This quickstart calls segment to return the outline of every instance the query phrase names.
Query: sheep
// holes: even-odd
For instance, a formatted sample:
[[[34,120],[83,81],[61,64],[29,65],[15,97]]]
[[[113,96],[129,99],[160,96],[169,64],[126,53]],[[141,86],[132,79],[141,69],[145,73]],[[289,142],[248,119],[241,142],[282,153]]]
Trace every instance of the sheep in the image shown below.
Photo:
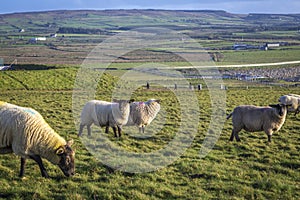
[[[48,124],[38,112],[31,108],[23,107],[1,101],[0,102],[0,154],[13,153],[21,157],[21,164],[19,176],[23,178],[25,170],[26,159],[30,158],[34,160],[39,166],[42,176],[46,178],[50,178],[44,166],[41,158],[45,158],[53,164],[58,165],[66,177],[75,175],[75,166],[74,162],[75,156],[75,152],[70,148],[73,143],[73,140],[69,140],[68,142],[55,132]]]
[[[233,141],[235,136],[237,141],[241,141],[238,135],[238,133],[243,129],[250,132],[264,131],[268,136],[268,142],[271,142],[271,139],[273,131],[279,131],[285,121],[287,112],[287,106],[282,104],[278,104],[274,105],[268,105],[271,107],[262,107],[250,105],[242,105],[235,108],[227,117],[228,120],[232,115],[232,121],[233,127],[231,136],[229,141]]]
[[[105,133],[108,133],[108,128],[112,126],[115,137],[121,137],[122,126],[127,123],[130,111],[130,104],[133,100],[127,101],[129,100],[113,100],[113,102],[102,101],[96,100],[92,100],[87,102],[83,108],[81,113],[80,122],[80,126],[78,136],[81,136],[84,127],[87,126],[88,135],[91,136],[91,126],[94,122],[95,126],[106,127]],[[117,133],[117,128],[118,130],[118,136]]]
[[[282,104],[289,105],[290,103],[291,107],[288,108],[288,112],[294,112],[294,115],[298,114],[300,111],[300,95],[292,94],[287,94],[289,95],[284,95],[279,98],[278,101]]]
[[[127,126],[131,126],[136,125],[138,128],[139,126],[139,132],[142,133],[140,132],[144,133],[145,126],[149,125],[156,116],[160,110],[160,100],[151,99],[145,102],[132,102],[130,105],[130,113],[128,121],[126,125]]]

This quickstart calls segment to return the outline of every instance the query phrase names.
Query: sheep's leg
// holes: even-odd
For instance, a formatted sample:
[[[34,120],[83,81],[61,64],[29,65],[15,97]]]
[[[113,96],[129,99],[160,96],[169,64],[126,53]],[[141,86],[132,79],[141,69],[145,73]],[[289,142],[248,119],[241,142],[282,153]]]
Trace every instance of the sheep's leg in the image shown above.
[[[91,136],[91,125],[87,125],[88,136]]]
[[[113,128],[114,136],[117,137],[118,137],[117,134],[117,128],[115,126],[111,127]]]
[[[80,125],[78,136],[81,136],[83,131],[83,129],[85,125],[81,124]]]
[[[122,128],[118,126],[117,125],[119,137],[121,137]]]
[[[236,141],[240,142],[241,141],[238,135],[239,131],[236,131],[235,134]]]
[[[109,130],[109,126],[107,124],[105,128],[105,133],[107,133],[108,135]]]
[[[143,124],[140,128],[139,126],[139,133],[144,133],[144,126]]]
[[[49,178],[49,176],[43,164],[41,157],[37,155],[31,155],[30,158],[37,162],[37,163],[39,166],[42,176],[46,178]]]
[[[235,136],[234,131],[233,129],[230,137],[230,141],[233,141],[234,139],[234,134]]]
[[[294,116],[295,116],[300,112],[300,108],[298,107],[295,111]]]
[[[236,141],[240,142],[240,139],[238,135],[239,131],[235,130],[235,128],[233,128],[230,139],[230,141],[233,141],[235,137]]]
[[[271,139],[272,135],[268,135],[268,142],[271,142]]]
[[[21,163],[19,177],[23,178],[22,177],[24,176],[26,161],[26,159],[21,157]]]
[[[268,138],[268,142],[271,142],[272,135],[273,131],[272,130],[268,130],[264,132],[267,134]]]
[[[145,126],[142,126],[142,132],[143,134],[145,130]]]

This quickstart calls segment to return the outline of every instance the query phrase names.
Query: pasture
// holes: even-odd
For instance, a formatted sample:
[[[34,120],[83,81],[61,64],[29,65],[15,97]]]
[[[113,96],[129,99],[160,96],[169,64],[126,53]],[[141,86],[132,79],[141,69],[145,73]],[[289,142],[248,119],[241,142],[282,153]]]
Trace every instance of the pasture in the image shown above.
[[[109,134],[105,135],[110,142],[124,151],[143,154],[148,154],[165,148],[176,136],[182,121],[197,118],[187,130],[194,132],[191,143],[182,154],[171,150],[166,151],[163,157],[157,157],[156,163],[166,163],[175,157],[176,160],[163,167],[147,173],[130,173],[108,166],[94,155],[84,143],[84,139],[77,136],[78,128],[75,123],[72,101],[75,80],[79,67],[96,45],[116,34],[143,27],[161,27],[175,30],[192,38],[200,44],[201,48],[182,48],[164,40],[163,44],[172,47],[165,51],[161,48],[138,49],[116,58],[99,82],[94,98],[110,101],[114,89],[119,87],[115,82],[129,69],[149,63],[167,66],[184,66],[188,64],[171,52],[194,53],[207,53],[214,56],[215,65],[267,63],[299,60],[299,15],[265,15],[257,14],[241,15],[228,13],[224,11],[175,11],[153,10],[107,10],[105,11],[57,11],[5,14],[0,17],[0,61],[7,65],[17,59],[16,70],[0,71],[0,100],[23,106],[31,107],[39,111],[54,130],[67,139],[74,139],[76,152],[76,176],[67,179],[58,167],[43,160],[51,179],[42,178],[37,164],[33,160],[28,160],[24,178],[19,178],[20,158],[12,154],[0,155],[0,199],[163,199],[300,199],[300,133],[300,118],[289,114],[281,130],[273,135],[271,145],[267,141],[267,136],[262,132],[254,133],[240,132],[241,142],[229,142],[231,131],[231,120],[225,121],[220,135],[213,135],[214,130],[209,128],[211,122],[228,114],[238,105],[244,104],[265,105],[277,103],[281,95],[291,93],[299,94],[299,87],[293,87],[299,82],[287,82],[281,78],[273,81],[290,87],[286,87],[234,80],[223,80],[228,89],[226,93],[226,114],[215,118],[211,117],[213,110],[210,93],[202,79],[187,79],[194,87],[203,83],[203,90],[190,90],[188,85],[179,85],[177,93],[183,96],[193,94],[196,98],[198,106],[191,109],[187,116],[183,117],[180,103],[173,88],[154,86],[147,90],[143,87],[136,88],[131,97],[138,101],[144,101],[152,98],[161,99],[161,112],[153,122],[146,129],[145,135],[137,135],[137,127],[125,127],[122,138],[114,138],[111,129]],[[253,50],[233,51],[232,44],[239,43],[261,45],[269,42],[282,42],[287,44],[267,51]],[[199,154],[207,135],[214,136],[217,140],[212,150],[202,159]],[[104,147],[103,155],[107,154],[105,147],[109,147],[98,138],[104,134],[98,127],[92,125],[94,145]],[[266,71],[270,69],[297,69],[298,64],[286,66],[270,66],[259,68]],[[135,75],[146,82],[150,76],[134,70]],[[35,37],[47,37],[47,40],[34,43],[28,42]],[[222,68],[223,73],[238,72],[245,69],[232,69]],[[138,163],[140,168],[148,168],[147,163]],[[49,37],[52,33],[58,33],[56,38]],[[190,104],[188,97],[182,104]],[[105,63],[101,61],[99,69]]]
[[[20,179],[18,175],[20,164],[20,158],[12,154],[0,155],[0,199],[300,199],[300,191],[299,161],[300,153],[300,125],[299,116],[288,115],[286,122],[280,131],[274,134],[272,143],[268,145],[266,133],[260,132],[251,134],[244,131],[240,133],[241,142],[229,142],[231,130],[231,121],[226,121],[221,134],[214,147],[205,158],[199,158],[199,151],[206,136],[211,118],[212,109],[208,89],[181,92],[195,92],[199,105],[199,119],[195,137],[187,150],[174,162],[167,166],[156,171],[145,173],[127,173],[108,167],[95,158],[83,144],[81,139],[77,137],[77,132],[72,113],[72,97],[74,80],[78,69],[74,67],[45,70],[17,71],[6,71],[0,73],[0,92],[1,100],[20,105],[32,107],[41,113],[54,130],[67,139],[73,138],[75,142],[76,154],[76,176],[67,179],[57,167],[44,160],[45,165],[51,178],[47,179],[41,177],[38,167],[34,161],[28,161],[24,179]],[[127,151],[145,153],[154,151],[162,148],[171,141],[175,134],[180,120],[180,111],[177,99],[172,90],[139,88],[132,95],[135,99],[140,101],[152,98],[161,99],[161,105],[167,117],[164,122],[162,130],[148,138],[142,139],[131,137],[130,132],[137,129],[136,127],[127,127],[124,135],[120,138],[114,138],[111,129],[108,137],[110,141]],[[238,82],[229,80],[223,82],[230,87],[226,92],[226,111],[227,115],[236,106],[242,104],[269,105],[277,102],[279,96],[288,93],[299,93],[299,88],[291,87],[287,88],[252,84],[247,88],[248,83]],[[96,94],[96,98],[109,100],[116,78],[107,73],[99,83]],[[160,119],[158,115],[158,120],[146,128],[146,134]],[[195,85],[200,80],[191,80]],[[101,128],[92,126],[96,130]]]

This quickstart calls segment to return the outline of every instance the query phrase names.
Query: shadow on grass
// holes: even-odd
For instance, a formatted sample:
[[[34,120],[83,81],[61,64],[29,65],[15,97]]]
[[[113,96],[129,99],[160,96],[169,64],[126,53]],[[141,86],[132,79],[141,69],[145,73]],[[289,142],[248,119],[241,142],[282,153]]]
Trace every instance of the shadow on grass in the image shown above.
[[[8,69],[11,70],[45,70],[56,69],[56,67],[54,66],[39,65],[31,64],[23,64],[21,65],[14,65]]]

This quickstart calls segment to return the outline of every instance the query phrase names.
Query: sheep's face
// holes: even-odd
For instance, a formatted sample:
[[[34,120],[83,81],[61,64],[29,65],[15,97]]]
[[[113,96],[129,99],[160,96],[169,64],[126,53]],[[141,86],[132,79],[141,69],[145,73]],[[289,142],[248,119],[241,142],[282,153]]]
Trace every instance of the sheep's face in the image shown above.
[[[71,148],[72,143],[73,145],[73,140],[69,140],[66,145],[62,147],[57,150],[57,154],[60,158],[59,164],[58,165],[63,172],[65,176],[70,177],[68,176],[73,176],[75,173],[75,153]]]
[[[286,115],[287,111],[287,105],[281,104],[277,104],[275,105],[268,105],[271,107],[276,109],[278,114],[281,116],[282,116]]]
[[[128,108],[130,103],[134,101],[133,99],[131,100],[119,100],[113,99],[113,103],[114,102],[119,104],[119,110],[122,112],[126,111]]]

